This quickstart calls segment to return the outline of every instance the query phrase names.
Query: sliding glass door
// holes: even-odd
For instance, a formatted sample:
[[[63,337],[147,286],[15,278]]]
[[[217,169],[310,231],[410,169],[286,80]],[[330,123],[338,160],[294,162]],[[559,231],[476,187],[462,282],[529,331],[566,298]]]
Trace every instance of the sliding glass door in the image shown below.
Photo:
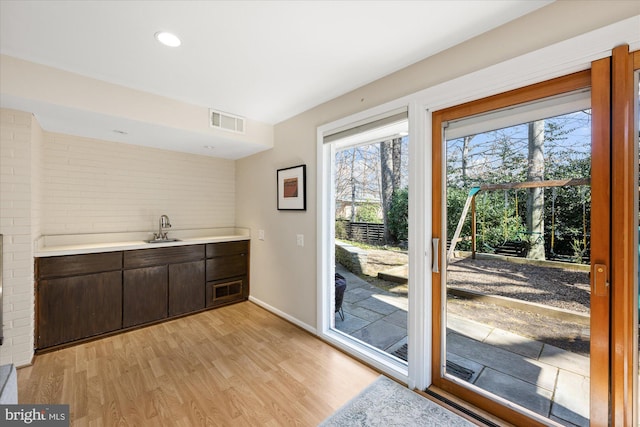
[[[586,425],[607,419],[608,371],[593,366],[608,366],[609,319],[609,162],[608,111],[608,89],[591,88],[592,79],[608,79],[608,61],[595,64],[591,70],[438,112],[433,114],[434,203],[433,218],[434,245],[439,256],[433,271],[433,384],[516,424]]]
[[[329,298],[328,323],[332,332],[343,338],[356,351],[361,351],[406,370],[408,355],[408,210],[408,147],[409,141],[407,112],[404,107],[401,111],[393,112],[324,136],[324,145],[329,148],[332,172],[330,181],[332,214],[332,241],[334,257],[333,288]]]

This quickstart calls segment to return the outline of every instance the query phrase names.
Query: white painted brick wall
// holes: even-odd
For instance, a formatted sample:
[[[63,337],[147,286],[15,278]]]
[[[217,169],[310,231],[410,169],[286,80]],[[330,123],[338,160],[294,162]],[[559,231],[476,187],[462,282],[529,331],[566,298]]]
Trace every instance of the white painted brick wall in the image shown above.
[[[33,262],[33,221],[38,221],[39,214],[38,210],[32,210],[33,185],[32,176],[32,160],[34,156],[39,157],[38,153],[41,135],[32,114],[4,109],[0,111],[0,231],[4,236],[3,259],[3,287],[4,299],[3,304],[4,316],[3,320],[4,342],[0,349],[0,364],[13,363],[18,366],[29,364],[33,355],[34,313]]]
[[[160,215],[167,214],[170,218],[174,229],[206,228],[235,226],[235,161],[103,141],[45,132],[42,185],[42,234],[118,232],[155,230]]]
[[[31,132],[31,230],[32,242],[41,236],[42,198],[42,181],[43,159],[43,154],[44,134],[37,121],[34,116],[32,121]]]

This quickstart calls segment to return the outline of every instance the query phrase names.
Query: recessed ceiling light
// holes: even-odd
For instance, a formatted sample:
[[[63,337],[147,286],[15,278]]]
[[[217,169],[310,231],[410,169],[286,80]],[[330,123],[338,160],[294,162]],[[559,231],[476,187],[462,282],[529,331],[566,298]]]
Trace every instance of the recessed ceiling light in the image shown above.
[[[155,38],[161,43],[167,46],[172,47],[177,47],[181,45],[180,39],[175,35],[171,33],[163,31],[155,33]]]
[[[211,149],[209,150],[215,149],[215,147],[211,145],[205,145],[204,148],[207,149]]]

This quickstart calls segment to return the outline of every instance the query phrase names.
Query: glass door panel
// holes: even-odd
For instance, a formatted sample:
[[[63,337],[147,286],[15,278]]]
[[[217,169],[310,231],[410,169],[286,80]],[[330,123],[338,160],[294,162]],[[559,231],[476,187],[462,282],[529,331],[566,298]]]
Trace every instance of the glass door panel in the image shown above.
[[[333,173],[335,256],[335,287],[331,313],[332,329],[345,335],[353,342],[371,351],[379,353],[396,364],[406,366],[408,350],[407,316],[408,310],[408,115],[404,112],[344,132],[324,140],[333,144]]]
[[[589,425],[590,335],[590,292],[589,269],[591,193],[590,189],[591,149],[591,111],[584,109],[487,131],[450,138],[446,128],[446,296],[445,300],[446,328],[444,335],[444,377],[495,396],[564,425]]]

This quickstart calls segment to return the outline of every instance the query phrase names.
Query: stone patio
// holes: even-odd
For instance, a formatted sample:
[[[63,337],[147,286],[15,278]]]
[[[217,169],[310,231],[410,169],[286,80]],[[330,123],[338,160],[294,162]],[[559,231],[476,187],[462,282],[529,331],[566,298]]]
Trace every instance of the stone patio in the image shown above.
[[[473,385],[509,400],[566,426],[588,426],[589,400],[589,358],[569,352],[547,344],[516,335],[507,331],[472,321],[463,317],[449,316],[447,331],[447,361],[471,373],[469,381]],[[336,329],[391,354],[407,343],[407,298],[376,288],[338,265],[335,270],[347,279],[347,287],[344,297],[343,306],[345,321],[336,314],[335,323]]]

